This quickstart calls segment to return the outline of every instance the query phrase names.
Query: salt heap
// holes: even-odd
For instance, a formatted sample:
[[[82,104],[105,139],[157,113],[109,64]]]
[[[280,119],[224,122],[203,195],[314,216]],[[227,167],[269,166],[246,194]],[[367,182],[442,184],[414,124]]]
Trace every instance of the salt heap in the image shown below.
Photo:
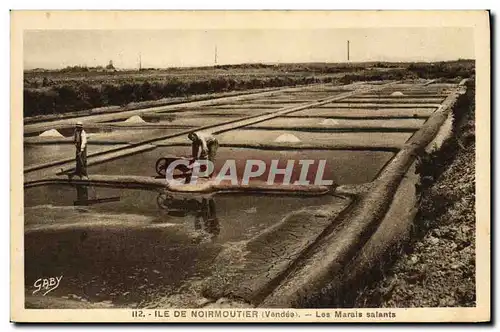
[[[131,117],[124,121],[124,122],[129,123],[145,123],[147,122],[143,120],[140,116],[136,115],[135,115]]]
[[[64,136],[55,129],[52,129],[45,131],[40,134],[39,137],[56,137],[63,138]]]
[[[340,123],[337,120],[333,119],[325,119],[319,124],[324,125],[337,125]]]
[[[286,133],[281,135],[275,139],[275,142],[287,142],[292,143],[301,142],[301,140],[297,137],[291,134]]]
[[[404,96],[404,95],[403,93],[399,91],[396,91],[392,93],[391,96]]]

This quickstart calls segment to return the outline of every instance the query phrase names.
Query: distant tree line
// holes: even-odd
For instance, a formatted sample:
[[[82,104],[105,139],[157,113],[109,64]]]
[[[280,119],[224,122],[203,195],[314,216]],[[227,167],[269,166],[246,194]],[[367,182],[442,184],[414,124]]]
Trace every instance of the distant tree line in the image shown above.
[[[300,77],[296,78],[284,77],[239,79],[225,77],[213,78],[215,79],[186,82],[177,80],[149,82],[117,84],[105,84],[94,86],[84,83],[77,85],[63,85],[55,86],[44,89],[24,89],[24,117],[39,115],[70,112],[107,106],[123,106],[129,103],[161,99],[171,97],[177,97],[208,93],[225,92],[229,91],[271,87],[290,86],[323,82],[331,82],[334,78]]]
[[[108,64],[105,66],[97,65],[99,66],[91,66],[81,65],[67,66],[63,68],[59,69],[52,70],[36,69],[30,71],[37,72],[46,72],[75,73],[82,73],[94,71],[115,70],[112,60],[110,60]]]
[[[260,88],[301,85],[305,84],[338,82],[342,84],[347,84],[357,81],[397,80],[421,78],[428,79],[442,78],[447,79],[471,77],[474,73],[474,61],[466,60],[449,62],[396,64],[400,67],[392,63],[384,63],[360,64],[324,64],[320,63],[271,65],[258,64],[232,65],[231,68],[257,68],[279,67],[278,72],[273,71],[275,76],[268,76],[258,74],[253,77],[232,77],[228,75],[207,79],[194,78],[189,81],[174,79],[161,80],[145,81],[134,81],[133,77],[121,82],[110,83],[106,82],[92,84],[82,81],[55,84],[48,79],[44,78],[39,88],[25,82],[24,95],[24,117],[39,115],[63,113],[108,106],[123,106],[129,103],[200,94],[233,91]],[[324,73],[347,73],[341,77],[337,78],[326,75],[317,75],[317,72]],[[279,72],[298,71],[306,74],[284,75]],[[66,70],[84,70],[88,67],[75,66],[66,68]]]
[[[344,84],[348,84],[357,81],[393,80],[414,79],[444,79],[467,78],[472,77],[475,73],[474,61],[467,61],[440,62],[434,63],[411,63],[401,68],[395,68],[385,71],[365,71],[358,73],[345,74],[340,80]]]
[[[469,77],[475,73],[474,62],[465,60],[461,60],[454,62],[441,62],[429,64],[423,63],[408,64],[407,70],[417,75],[418,77],[428,79],[439,77],[440,78]]]

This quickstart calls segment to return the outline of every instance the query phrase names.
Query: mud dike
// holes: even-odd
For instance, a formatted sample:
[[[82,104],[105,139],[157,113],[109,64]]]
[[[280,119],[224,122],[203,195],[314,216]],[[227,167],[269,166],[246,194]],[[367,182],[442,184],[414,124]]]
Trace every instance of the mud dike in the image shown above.
[[[89,142],[89,179],[69,178],[64,174],[73,170],[74,149],[67,138],[34,136],[50,128],[62,132],[70,128],[74,119],[25,126],[25,152],[35,157],[25,160],[25,199],[27,239],[27,277],[57,251],[53,244],[70,236],[63,229],[84,230],[88,239],[85,246],[72,249],[100,259],[87,267],[107,271],[102,277],[87,281],[95,288],[112,288],[86,295],[89,305],[101,306],[103,301],[115,307],[206,306],[281,307],[336,306],[336,301],[355,291],[352,287],[383,260],[384,255],[408,236],[415,211],[415,185],[419,180],[414,171],[416,156],[425,148],[438,148],[440,140],[447,135],[444,124],[464,88],[464,82],[453,84],[401,82],[389,82],[381,85],[357,84],[338,87],[326,85],[278,90],[265,93],[91,117],[84,119],[84,126],[94,131]],[[333,178],[336,186],[275,187],[264,185],[266,173],[245,188],[238,184],[217,186],[207,182],[197,190],[168,186],[163,178],[156,178],[154,162],[163,155],[188,155],[190,147],[186,135],[193,130],[206,130],[218,136],[221,144],[217,157],[216,169],[227,159],[236,160],[236,168],[241,169],[247,159],[279,160],[280,165],[291,159],[327,160],[326,174]],[[84,208],[89,218],[81,219],[82,209],[72,207],[75,193],[89,187],[96,191],[86,195],[119,195],[121,201]],[[112,277],[115,273],[129,275],[131,280],[148,279],[148,288],[129,281],[119,283]],[[65,276],[86,279],[85,270],[65,271]],[[133,116],[140,116],[142,121],[122,122]],[[77,286],[60,292],[83,292]],[[154,295],[145,296],[144,289],[155,289]],[[164,260],[152,261],[143,257],[164,257]],[[103,247],[100,239],[107,239],[109,246]],[[123,283],[131,290],[124,296]],[[118,239],[130,238],[130,242]]]

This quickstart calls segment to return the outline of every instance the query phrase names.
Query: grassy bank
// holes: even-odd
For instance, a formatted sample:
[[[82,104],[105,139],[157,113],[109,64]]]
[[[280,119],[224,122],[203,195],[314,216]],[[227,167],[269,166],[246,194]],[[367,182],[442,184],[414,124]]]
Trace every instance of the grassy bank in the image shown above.
[[[96,108],[115,106],[123,106],[133,103],[158,100],[166,98],[176,98],[204,94],[274,87],[293,86],[316,83],[331,83],[346,84],[358,81],[394,80],[424,78],[444,78],[469,77],[474,71],[474,61],[455,61],[438,63],[354,63],[350,64],[318,63],[269,65],[257,64],[232,65],[200,68],[175,68],[159,70],[149,69],[138,71],[127,71],[105,72],[93,70],[85,67],[73,67],[66,70],[54,71],[34,70],[24,72],[24,117],[52,114],[60,114]]]

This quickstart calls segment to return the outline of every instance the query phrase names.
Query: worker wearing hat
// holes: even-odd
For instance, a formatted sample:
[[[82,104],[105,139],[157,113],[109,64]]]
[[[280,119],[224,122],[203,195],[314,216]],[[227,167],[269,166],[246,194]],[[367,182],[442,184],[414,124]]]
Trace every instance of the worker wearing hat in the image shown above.
[[[80,177],[87,176],[87,139],[86,132],[83,130],[83,126],[82,122],[77,122],[75,126],[75,130],[74,134],[73,139],[76,149],[76,166],[75,175],[79,175]]]

